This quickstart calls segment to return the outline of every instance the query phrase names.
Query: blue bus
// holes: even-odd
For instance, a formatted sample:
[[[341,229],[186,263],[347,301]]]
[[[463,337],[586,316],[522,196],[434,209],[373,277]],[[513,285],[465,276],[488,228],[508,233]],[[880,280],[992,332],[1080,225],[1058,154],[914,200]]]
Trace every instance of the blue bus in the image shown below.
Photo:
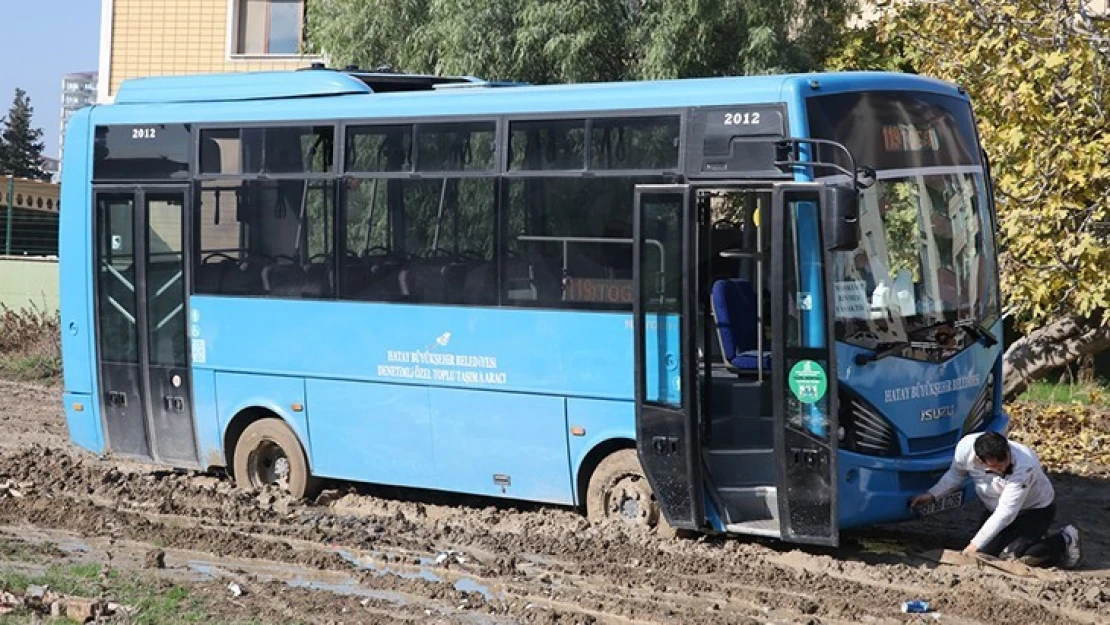
[[[967,94],[957,86],[918,76],[872,72],[545,86],[315,67],[300,71],[136,79],[123,83],[113,104],[85,108],[68,123],[60,230],[65,410],[72,442],[95,453],[199,470],[226,470],[245,487],[279,484],[298,496],[310,495],[321,479],[338,479],[551,503],[661,529],[768,536],[834,546],[842,528],[908,519],[907,498],[926,489],[946,468],[961,434],[1008,426],[1000,404],[1001,330],[995,219],[988,168]],[[932,511],[959,506],[967,491],[938,502]]]

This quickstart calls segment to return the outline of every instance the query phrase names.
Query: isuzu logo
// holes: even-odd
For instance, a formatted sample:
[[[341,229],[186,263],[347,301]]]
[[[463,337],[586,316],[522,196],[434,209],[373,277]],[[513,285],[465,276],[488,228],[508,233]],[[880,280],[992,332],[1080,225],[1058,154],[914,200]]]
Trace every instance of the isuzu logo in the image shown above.
[[[923,409],[920,415],[920,420],[924,422],[933,421],[948,417],[954,416],[954,405],[947,405],[943,406]]]

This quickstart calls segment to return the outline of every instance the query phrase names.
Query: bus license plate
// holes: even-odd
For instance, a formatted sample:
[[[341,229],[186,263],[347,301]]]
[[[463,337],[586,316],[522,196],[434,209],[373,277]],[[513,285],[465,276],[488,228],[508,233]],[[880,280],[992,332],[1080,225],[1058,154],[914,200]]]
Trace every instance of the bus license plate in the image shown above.
[[[932,515],[940,512],[960,507],[962,503],[963,491],[955,491],[936,499],[932,502],[917,509],[922,516]]]

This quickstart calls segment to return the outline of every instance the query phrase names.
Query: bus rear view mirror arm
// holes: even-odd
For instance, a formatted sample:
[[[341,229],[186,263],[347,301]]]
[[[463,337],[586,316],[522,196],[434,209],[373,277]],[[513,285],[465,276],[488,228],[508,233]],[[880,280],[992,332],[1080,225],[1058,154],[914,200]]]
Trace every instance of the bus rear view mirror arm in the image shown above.
[[[838,142],[824,139],[791,137],[776,141],[776,154],[774,165],[784,170],[791,167],[807,167],[813,169],[815,176],[817,168],[836,171],[848,178],[856,189],[861,190],[869,188],[874,185],[876,178],[874,169],[868,166],[857,166],[854,156],[847,147]],[[838,164],[833,160],[823,161],[820,146],[827,146],[833,150],[842,152],[848,163],[848,168]],[[812,150],[808,160],[802,160],[799,148],[803,145],[817,146],[817,150]]]

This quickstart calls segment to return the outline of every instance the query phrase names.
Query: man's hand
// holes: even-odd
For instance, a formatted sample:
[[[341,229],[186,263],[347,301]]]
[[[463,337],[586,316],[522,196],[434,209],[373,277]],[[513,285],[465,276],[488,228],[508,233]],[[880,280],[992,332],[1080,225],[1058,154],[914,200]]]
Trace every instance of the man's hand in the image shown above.
[[[931,503],[935,501],[935,497],[929,493],[923,493],[912,498],[909,503],[910,507],[914,509]]]
[[[978,551],[978,547],[972,543],[969,543],[961,552],[965,555],[975,555]]]

